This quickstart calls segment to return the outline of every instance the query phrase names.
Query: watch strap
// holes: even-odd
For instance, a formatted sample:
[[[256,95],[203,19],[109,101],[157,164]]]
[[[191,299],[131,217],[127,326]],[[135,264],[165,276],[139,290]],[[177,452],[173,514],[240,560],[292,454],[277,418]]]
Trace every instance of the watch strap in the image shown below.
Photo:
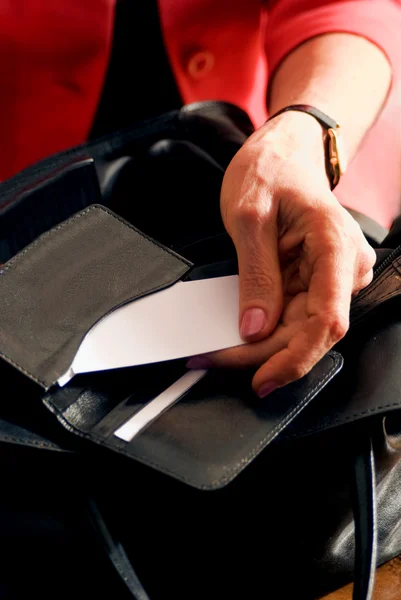
[[[344,173],[345,169],[345,162],[344,150],[342,147],[340,132],[340,127],[339,123],[318,109],[312,106],[304,104],[296,104],[285,107],[269,117],[269,121],[282,114],[289,111],[295,111],[307,113],[314,117],[327,132],[326,164],[327,171],[329,176],[332,191],[339,182],[341,177]]]
[[[294,111],[303,112],[309,114],[315,118],[325,129],[335,129],[339,128],[339,123],[320,110],[312,106],[304,104],[297,104],[288,106],[280,110],[274,114],[268,119],[269,121],[273,119],[283,113],[289,111]]]

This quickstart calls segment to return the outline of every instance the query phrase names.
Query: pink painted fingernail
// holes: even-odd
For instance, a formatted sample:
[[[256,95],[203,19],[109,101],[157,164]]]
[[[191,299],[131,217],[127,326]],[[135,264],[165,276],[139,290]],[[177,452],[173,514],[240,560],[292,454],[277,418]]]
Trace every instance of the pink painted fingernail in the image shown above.
[[[264,327],[266,323],[266,314],[262,309],[258,308],[247,309],[244,314],[242,320],[240,330],[241,337],[244,339],[259,333]]]
[[[195,370],[198,369],[208,369],[213,367],[213,363],[208,357],[200,356],[196,356],[191,358],[187,361],[186,366],[189,369]]]
[[[257,393],[257,394],[259,398],[263,398],[265,397],[271,393],[280,386],[279,385],[278,383],[273,381],[266,381],[259,389]]]

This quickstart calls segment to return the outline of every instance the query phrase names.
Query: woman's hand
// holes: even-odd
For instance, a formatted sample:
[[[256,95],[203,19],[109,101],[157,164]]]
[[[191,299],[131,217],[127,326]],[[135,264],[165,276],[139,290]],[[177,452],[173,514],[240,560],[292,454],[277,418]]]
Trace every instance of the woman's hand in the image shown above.
[[[252,344],[193,358],[188,363],[190,367],[213,366],[236,367],[260,366],[253,379],[254,390],[261,397],[282,386],[305,375],[330,348],[344,336],[348,328],[351,296],[371,282],[375,253],[366,241],[358,224],[338,202],[330,190],[325,168],[321,126],[310,116],[302,113],[286,113],[266,124],[254,134],[234,157],[225,174],[221,194],[221,211],[225,226],[236,247],[239,265],[240,297],[239,324],[242,337]]]

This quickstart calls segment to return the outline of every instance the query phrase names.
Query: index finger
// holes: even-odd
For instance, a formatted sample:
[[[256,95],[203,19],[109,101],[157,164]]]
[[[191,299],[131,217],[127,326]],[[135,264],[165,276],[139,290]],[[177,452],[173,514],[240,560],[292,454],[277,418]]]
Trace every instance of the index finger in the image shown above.
[[[263,397],[278,387],[283,386],[306,375],[328,350],[343,337],[348,329],[350,304],[353,287],[355,253],[352,257],[352,250],[339,246],[323,245],[314,263],[311,267],[313,272],[310,278],[307,303],[307,313],[304,325],[296,331],[286,347],[270,358],[256,373],[253,380],[253,388],[259,396]]]

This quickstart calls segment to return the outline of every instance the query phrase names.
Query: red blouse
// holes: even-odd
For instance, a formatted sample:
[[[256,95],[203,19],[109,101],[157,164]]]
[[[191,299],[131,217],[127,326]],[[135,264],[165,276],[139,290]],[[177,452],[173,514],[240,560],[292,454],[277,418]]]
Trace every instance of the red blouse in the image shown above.
[[[394,76],[392,91],[383,112],[365,139],[336,192],[341,202],[369,215],[386,226],[399,211],[400,196],[401,40],[401,0],[202,0],[158,0],[164,39],[168,55],[184,103],[207,99],[220,99],[238,104],[248,112],[257,127],[266,119],[265,99],[269,75],[286,55],[302,42],[316,35],[331,32],[348,32],[364,36],[383,49],[392,63]],[[2,58],[0,62],[0,178],[4,179],[45,156],[84,141],[90,130],[101,93],[110,51],[115,0],[60,0],[56,3],[45,0],[13,0],[0,6],[0,45]]]

